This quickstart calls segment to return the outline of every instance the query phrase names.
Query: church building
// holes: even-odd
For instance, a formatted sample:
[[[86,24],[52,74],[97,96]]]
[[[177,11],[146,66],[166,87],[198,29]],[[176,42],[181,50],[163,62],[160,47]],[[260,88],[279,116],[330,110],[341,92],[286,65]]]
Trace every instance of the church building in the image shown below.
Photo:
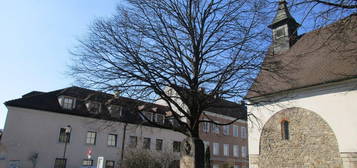
[[[298,35],[297,31],[300,25],[289,12],[286,1],[280,1],[276,16],[273,21],[268,27],[272,29],[273,43],[264,61],[262,69],[246,97],[249,101],[248,112],[254,116],[248,124],[248,131],[249,167],[254,168],[315,168],[319,167],[330,168],[357,168],[357,61],[357,15],[353,14],[332,24],[302,35]]]

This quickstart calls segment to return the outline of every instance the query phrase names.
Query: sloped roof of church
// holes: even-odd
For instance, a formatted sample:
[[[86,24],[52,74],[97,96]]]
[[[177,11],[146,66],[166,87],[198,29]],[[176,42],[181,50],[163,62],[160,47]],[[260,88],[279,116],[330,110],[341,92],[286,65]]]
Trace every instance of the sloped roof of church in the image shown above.
[[[246,98],[250,98],[262,96],[284,91],[312,86],[318,85],[331,82],[349,79],[357,77],[357,14],[353,14],[348,17],[337,22],[317,30],[305,34],[288,50],[280,54],[268,53],[264,61],[261,72],[258,75],[255,82],[252,86],[246,97]]]

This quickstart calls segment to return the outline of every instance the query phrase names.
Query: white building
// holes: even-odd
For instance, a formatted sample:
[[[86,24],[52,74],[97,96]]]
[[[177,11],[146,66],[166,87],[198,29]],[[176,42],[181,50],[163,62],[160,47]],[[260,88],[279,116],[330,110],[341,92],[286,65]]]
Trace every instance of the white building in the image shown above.
[[[103,93],[76,87],[68,88],[45,93],[36,92],[32,92],[23,96],[22,98],[6,102],[8,113],[5,125],[2,143],[6,148],[5,160],[0,160],[0,168],[14,167],[19,168],[46,167],[64,168],[64,164],[66,161],[66,168],[78,168],[85,165],[96,165],[97,159],[100,156],[104,157],[104,167],[108,168],[117,167],[121,159],[122,152],[124,151],[124,156],[128,151],[136,149],[144,149],[156,152],[167,152],[177,156],[179,160],[180,142],[186,137],[182,134],[168,129],[150,126],[138,115],[136,107],[140,106],[146,108],[147,114],[152,116],[158,122],[165,122],[163,114],[165,109],[161,106],[130,99],[121,97],[108,103],[111,96]],[[122,144],[124,137],[124,129],[125,135],[124,150],[122,148]],[[69,133],[69,140],[66,144],[66,138]],[[87,158],[89,153],[91,153],[91,159]],[[68,131],[66,135],[66,127]],[[128,123],[125,130],[126,123]]]
[[[286,168],[295,167],[357,168],[357,102],[357,42],[357,15],[352,15],[340,21],[326,27],[307,33],[302,36],[297,36],[298,25],[289,13],[285,1],[281,1],[277,15],[273,22],[269,27],[273,29],[274,44],[270,53],[266,58],[264,66],[268,67],[270,62],[278,62],[279,64],[273,67],[274,72],[262,70],[258,76],[256,82],[252,87],[252,91],[248,93],[247,98],[255,105],[248,107],[248,111],[256,116],[257,120],[248,123],[249,128],[249,160],[251,168],[282,167]]]
[[[5,103],[8,110],[2,141],[3,146],[0,150],[0,156],[4,156],[4,160],[0,160],[0,168],[27,168],[36,167],[73,168],[84,166],[97,165],[97,157],[104,156],[104,167],[109,168],[118,167],[123,158],[131,151],[140,150],[147,150],[155,154],[170,154],[179,161],[181,142],[186,136],[171,129],[176,123],[173,118],[168,116],[169,112],[167,107],[162,105],[149,103],[77,87],[71,87],[45,93],[35,91],[24,95],[18,99],[9,101]],[[218,150],[219,155],[213,153],[211,149],[212,161],[213,166],[222,165],[226,162],[232,163],[236,167],[242,165],[247,166],[247,157],[244,157],[247,146],[247,139],[245,131],[247,126],[246,119],[246,107],[230,102],[230,106],[235,105],[237,110],[231,108],[227,109],[211,108],[206,113],[219,121],[232,120],[241,115],[242,119],[233,124],[236,125],[224,130],[218,127],[219,132],[210,134],[210,127],[200,134],[207,144],[215,143],[222,147]],[[150,125],[139,112],[139,109],[149,119],[165,127]],[[229,145],[224,154],[223,148],[224,144]],[[90,158],[87,157],[90,152]]]

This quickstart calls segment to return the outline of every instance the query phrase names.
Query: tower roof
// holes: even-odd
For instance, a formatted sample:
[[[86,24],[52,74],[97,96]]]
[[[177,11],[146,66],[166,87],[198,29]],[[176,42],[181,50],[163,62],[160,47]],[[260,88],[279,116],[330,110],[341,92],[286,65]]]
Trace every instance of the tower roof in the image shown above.
[[[291,15],[289,11],[287,6],[287,2],[284,0],[280,0],[279,3],[278,9],[275,17],[272,23],[267,27],[272,28],[276,26],[274,25],[279,25],[283,23],[287,23],[294,24],[297,26],[299,26],[299,22],[298,24],[296,21]]]

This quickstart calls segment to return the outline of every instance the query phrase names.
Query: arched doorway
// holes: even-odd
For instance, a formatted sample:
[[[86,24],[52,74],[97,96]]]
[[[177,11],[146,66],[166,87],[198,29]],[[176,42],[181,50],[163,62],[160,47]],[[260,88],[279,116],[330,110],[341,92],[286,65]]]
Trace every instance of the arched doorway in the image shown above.
[[[264,125],[260,138],[260,144],[259,167],[262,168],[272,167],[277,168],[299,168],[303,167],[310,168],[318,167],[331,168],[342,168],[342,163],[339,152],[336,138],[334,133],[327,123],[318,115],[312,111],[301,108],[288,108],[274,114]]]

